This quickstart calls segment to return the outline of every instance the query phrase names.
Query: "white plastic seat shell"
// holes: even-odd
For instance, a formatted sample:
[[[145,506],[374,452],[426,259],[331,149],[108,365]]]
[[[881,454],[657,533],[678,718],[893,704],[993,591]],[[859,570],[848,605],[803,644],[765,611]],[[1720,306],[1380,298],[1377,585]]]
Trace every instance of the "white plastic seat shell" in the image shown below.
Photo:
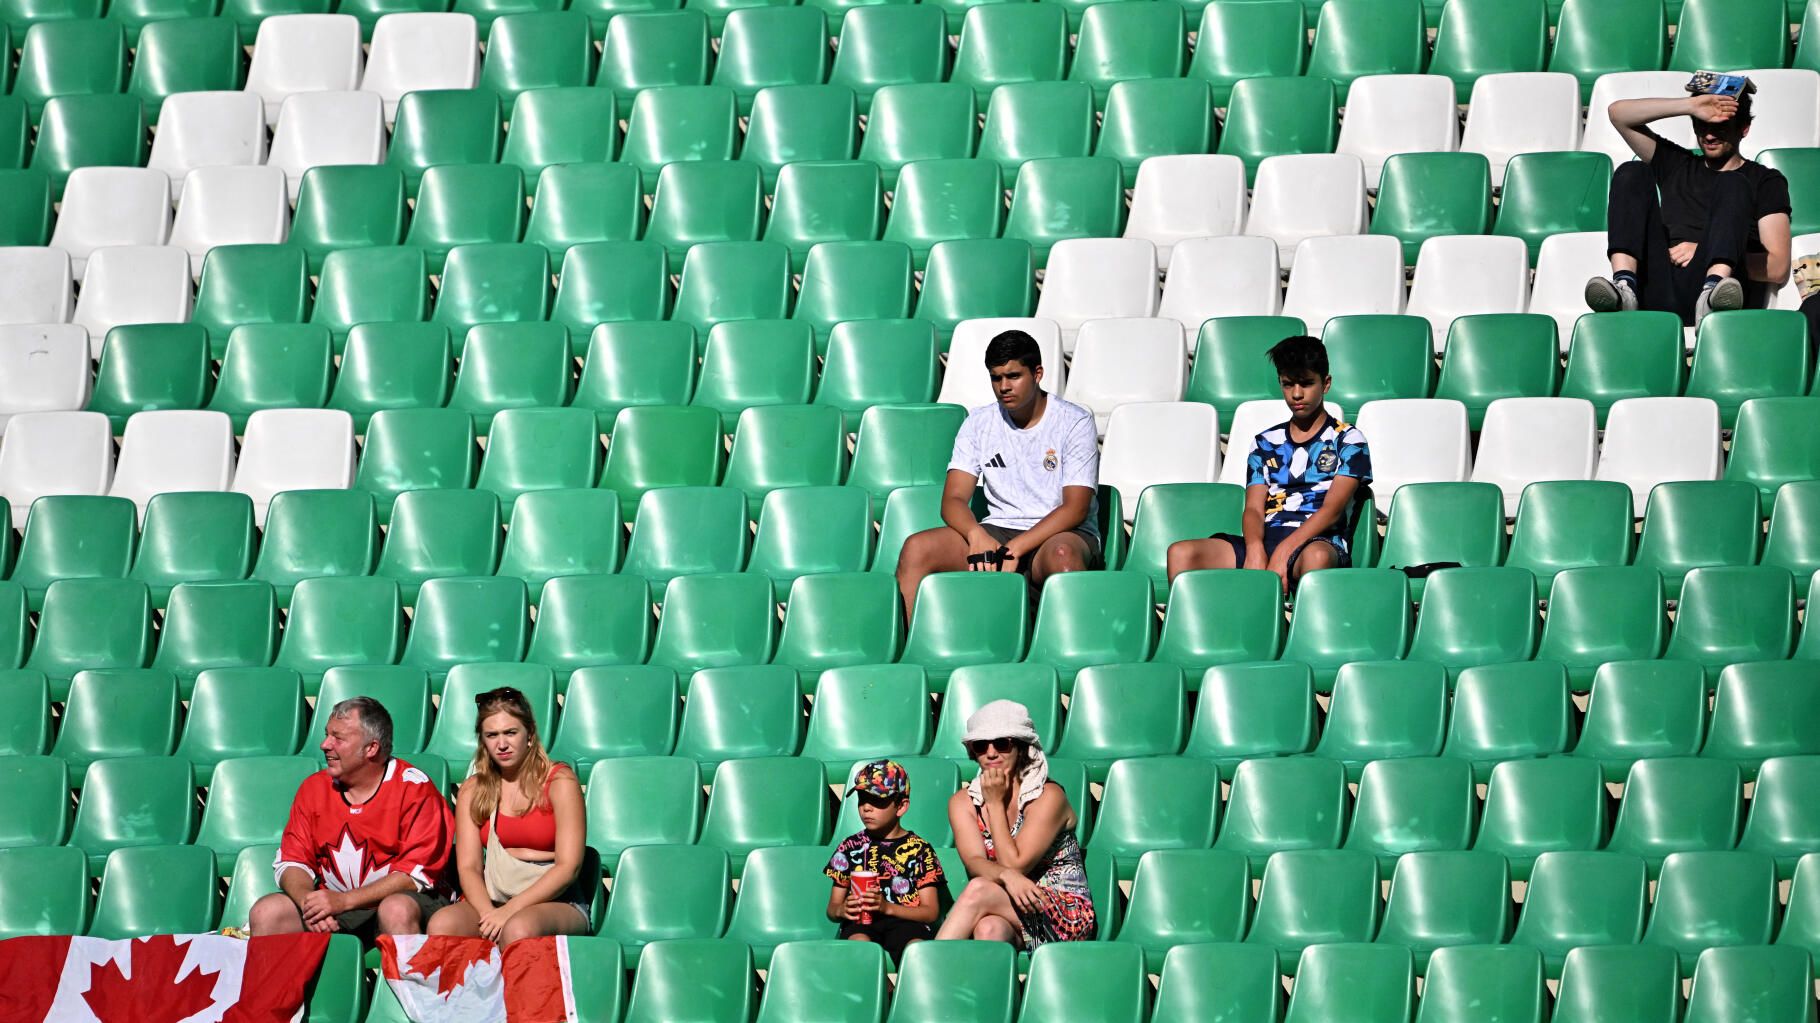
[[[1031,335],[1038,343],[1043,365],[1040,387],[1047,393],[1060,395],[1065,391],[1068,377],[1063,355],[1060,329],[1053,320],[1035,317],[1008,317],[964,320],[957,325],[950,342],[945,371],[937,401],[974,409],[996,400],[984,362],[985,351],[993,338],[1007,330],[1020,330]]]
[[[1076,334],[1087,320],[1106,318],[1154,317],[1159,300],[1158,267],[1155,246],[1147,240],[1131,238],[1095,238],[1091,239],[1067,239],[1056,243],[1051,251],[1035,316],[1055,320],[1060,329],[1065,354],[1073,354]]]
[[[1291,271],[1282,311],[1283,315],[1301,317],[1310,336],[1322,337],[1327,321],[1340,315],[1401,314],[1405,309],[1404,268],[1401,241],[1389,235],[1356,235],[1310,238],[1299,244],[1295,269]]]
[[[79,280],[85,274],[88,257],[97,249],[113,246],[156,246],[166,244],[172,224],[172,199],[170,178],[164,171],[151,168],[83,167],[71,172],[50,242],[51,246],[69,252],[73,277]]]
[[[231,420],[226,413],[203,410],[163,410],[138,412],[129,417],[122,439],[110,495],[133,500],[142,518],[150,499],[158,493],[185,491],[226,491],[231,483],[234,465],[234,434]]]
[[[1175,320],[1152,317],[1091,320],[1082,327],[1065,395],[1066,399],[1093,411],[1100,436],[1104,437],[1113,410],[1129,402],[1177,402],[1185,391],[1187,380],[1187,357],[1180,324]]]
[[[375,165],[385,161],[386,137],[383,101],[374,93],[350,91],[296,94],[287,99],[281,109],[266,163],[285,172],[289,197],[295,201],[304,173],[318,166]]]
[[[10,504],[13,528],[23,528],[30,506],[39,497],[57,495],[105,495],[113,473],[113,434],[107,417],[96,411],[31,412],[14,416],[6,424],[4,438],[0,440],[0,494]]]
[[[0,325],[0,434],[11,417],[23,413],[81,410],[86,404],[91,390],[90,364],[86,332],[78,325],[63,323]]]
[[[1486,409],[1471,477],[1472,481],[1495,483],[1502,490],[1506,518],[1514,518],[1524,488],[1531,482],[1592,479],[1597,467],[1597,416],[1592,402],[1580,398],[1524,397],[1493,400]]]
[[[296,93],[350,91],[359,87],[364,56],[359,20],[348,14],[288,14],[267,17],[260,22],[244,89],[261,96],[268,124],[275,124],[284,100]]]
[[[1529,275],[1527,244],[1520,238],[1488,235],[1435,236],[1424,241],[1419,252],[1406,312],[1429,320],[1437,354],[1442,351],[1454,320],[1465,315],[1525,312],[1528,303]]]
[[[1187,154],[1148,157],[1140,164],[1123,237],[1147,239],[1156,245],[1159,265],[1165,268],[1172,266],[1173,250],[1183,241],[1237,234],[1244,224],[1248,206],[1245,171],[1241,159],[1231,155]]]
[[[1244,315],[1277,315],[1281,309],[1281,289],[1276,248],[1271,239],[1241,235],[1191,239],[1177,244],[1156,315],[1175,319],[1183,325],[1190,355],[1196,351],[1201,324],[1214,317]]]
[[[187,250],[198,275],[208,251],[217,246],[235,244],[279,244],[288,236],[290,209],[284,172],[276,167],[206,167],[191,174],[171,230],[170,244]]]
[[[1336,153],[1357,155],[1363,164],[1366,188],[1377,190],[1385,161],[1393,154],[1419,152],[1451,152],[1458,149],[1459,131],[1455,89],[1451,79],[1440,75],[1414,74],[1367,75],[1354,80],[1347,94],[1345,115],[1341,123]]]
[[[1126,522],[1133,521],[1143,490],[1152,485],[1171,483],[1211,483],[1219,477],[1219,412],[1212,405],[1196,402],[1132,402],[1116,407],[1108,420],[1100,466],[1100,481],[1119,490]]]
[[[1580,317],[1590,313],[1585,301],[1585,284],[1591,276],[1610,276],[1611,268],[1607,252],[1607,234],[1601,231],[1556,234],[1544,239],[1538,255],[1530,293],[1529,312],[1551,316],[1556,322],[1560,349],[1564,354],[1571,342],[1574,326]]]
[[[193,304],[190,256],[183,248],[167,246],[113,246],[96,250],[89,258],[72,321],[87,330],[91,357],[98,359],[107,333],[116,326],[144,323],[181,323],[189,320]]]
[[[1366,181],[1364,164],[1353,153],[1280,155],[1265,158],[1259,164],[1244,233],[1271,239],[1276,244],[1282,268],[1292,269],[1300,243],[1307,238],[1363,234],[1367,225]]]
[[[36,325],[67,323],[73,311],[74,284],[71,257],[60,247],[0,247],[0,324]]]
[[[377,94],[383,100],[385,121],[389,124],[395,120],[398,104],[407,92],[438,89],[471,89],[477,84],[480,65],[478,30],[474,15],[464,13],[410,12],[387,14],[377,19],[360,86],[361,91]]]
[[[281,491],[301,489],[346,489],[352,486],[355,466],[354,422],[346,411],[325,409],[260,409],[249,416],[231,487],[232,491],[246,494],[253,500],[256,523],[262,527],[272,496]]]
[[[1366,402],[1359,410],[1356,423],[1370,450],[1373,477],[1372,488],[1379,514],[1388,514],[1397,490],[1410,483],[1464,481],[1470,478],[1472,456],[1468,413],[1463,403],[1449,399],[1389,399]]]
[[[1578,80],[1572,75],[1560,72],[1509,72],[1484,75],[1475,82],[1459,150],[1481,154],[1488,159],[1492,187],[1501,188],[1510,158],[1522,153],[1575,151],[1579,148],[1582,132],[1582,118]]]
[[[165,101],[147,165],[170,174],[173,196],[180,203],[185,182],[194,169],[221,166],[257,166],[267,162],[267,125],[262,101],[258,94],[241,91],[205,91],[174,94]]]
[[[1635,513],[1642,514],[1653,486],[1664,482],[1719,479],[1722,469],[1720,410],[1712,399],[1696,397],[1648,397],[1623,399],[1613,403],[1608,411],[1595,479],[1622,482],[1631,488]]]

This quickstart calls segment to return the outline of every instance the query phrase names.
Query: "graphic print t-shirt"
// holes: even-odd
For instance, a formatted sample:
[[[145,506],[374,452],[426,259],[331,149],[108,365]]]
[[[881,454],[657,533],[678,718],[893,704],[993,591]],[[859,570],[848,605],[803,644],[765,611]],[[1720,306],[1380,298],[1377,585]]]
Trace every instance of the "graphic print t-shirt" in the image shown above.
[[[851,873],[856,870],[870,870],[880,874],[881,900],[897,905],[918,905],[920,888],[946,885],[946,877],[934,848],[913,832],[894,840],[874,840],[862,831],[845,838],[833,853],[824,873],[840,886],[848,886]]]
[[[1371,480],[1370,455],[1366,439],[1356,427],[1328,416],[1314,436],[1302,443],[1291,441],[1288,421],[1257,434],[1248,462],[1247,486],[1263,485],[1269,488],[1265,508],[1266,539],[1278,540],[1294,531],[1320,510],[1335,478],[1343,476],[1355,477],[1362,487]],[[1346,550],[1343,516],[1323,536],[1340,550]]]
[[[984,489],[988,510],[984,523],[1020,530],[1028,529],[1061,505],[1064,486],[1079,486],[1097,490],[1099,455],[1095,422],[1091,411],[1050,394],[1041,419],[1028,429],[1018,429],[997,402],[974,409],[958,431],[949,468],[974,475]],[[1087,517],[1078,528],[1097,537],[1097,496]]]
[[[446,895],[452,893],[449,870],[454,832],[453,816],[446,800],[424,773],[396,757],[388,763],[380,787],[368,801],[353,807],[325,769],[304,779],[295,798],[274,867],[275,878],[294,867],[308,872],[322,888],[348,892],[395,873],[409,874],[419,891]]]

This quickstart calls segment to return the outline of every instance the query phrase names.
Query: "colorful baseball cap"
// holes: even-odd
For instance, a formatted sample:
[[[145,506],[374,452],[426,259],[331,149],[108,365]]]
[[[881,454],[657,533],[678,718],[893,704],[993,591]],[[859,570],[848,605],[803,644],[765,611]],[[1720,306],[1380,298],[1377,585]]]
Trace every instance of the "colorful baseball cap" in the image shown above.
[[[897,761],[885,759],[873,761],[862,765],[855,773],[847,795],[861,792],[884,798],[904,798],[910,795],[910,784],[906,770]]]

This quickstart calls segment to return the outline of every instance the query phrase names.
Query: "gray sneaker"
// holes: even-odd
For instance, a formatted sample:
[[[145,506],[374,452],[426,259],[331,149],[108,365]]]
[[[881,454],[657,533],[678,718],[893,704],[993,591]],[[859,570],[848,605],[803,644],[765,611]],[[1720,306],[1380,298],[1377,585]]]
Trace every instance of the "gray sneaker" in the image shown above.
[[[1717,284],[1703,290],[1696,303],[1695,318],[1696,326],[1700,323],[1708,313],[1735,310],[1742,308],[1744,303],[1744,287],[1738,279],[1728,277],[1720,280]]]
[[[1596,312],[1633,311],[1639,308],[1640,302],[1634,287],[1628,283],[1600,276],[1596,276],[1589,279],[1585,287],[1585,300],[1589,308]]]

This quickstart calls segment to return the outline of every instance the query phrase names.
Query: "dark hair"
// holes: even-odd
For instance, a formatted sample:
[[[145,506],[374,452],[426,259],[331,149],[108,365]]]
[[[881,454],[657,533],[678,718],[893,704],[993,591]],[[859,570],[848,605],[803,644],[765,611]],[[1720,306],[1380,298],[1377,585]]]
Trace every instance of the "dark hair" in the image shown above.
[[[1024,365],[1027,369],[1034,370],[1042,367],[1042,358],[1039,344],[1033,336],[1026,332],[1014,329],[1001,332],[990,341],[985,350],[984,363],[987,368],[1004,365],[1015,361]]]
[[[388,711],[378,700],[367,696],[355,696],[336,703],[329,714],[331,719],[353,716],[358,718],[366,741],[379,743],[381,761],[390,759],[393,743],[393,723]]]
[[[1738,105],[1732,120],[1744,126],[1749,126],[1753,120],[1753,94],[1749,91],[1743,91],[1736,97]]]
[[[1273,363],[1279,376],[1295,379],[1311,373],[1318,378],[1326,378],[1329,374],[1328,356],[1323,343],[1315,337],[1304,335],[1286,337],[1267,351],[1267,355]]]

